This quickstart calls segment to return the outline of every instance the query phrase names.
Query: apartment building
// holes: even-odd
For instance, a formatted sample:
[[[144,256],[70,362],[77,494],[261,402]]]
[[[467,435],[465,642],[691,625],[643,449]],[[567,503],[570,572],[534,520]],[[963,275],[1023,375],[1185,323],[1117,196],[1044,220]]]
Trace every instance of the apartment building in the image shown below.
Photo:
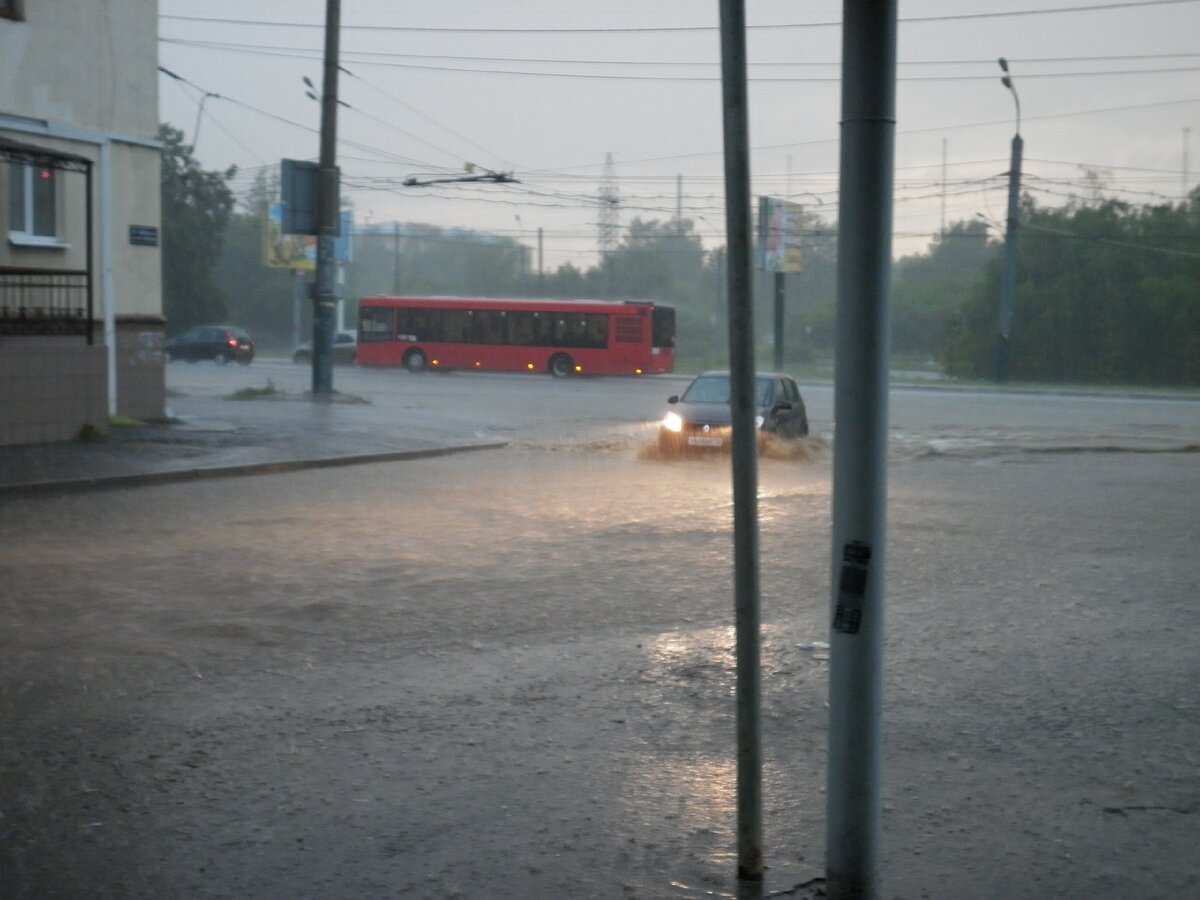
[[[156,419],[164,414],[163,339],[157,68],[158,0],[110,0],[104,3],[68,3],[39,0],[0,0],[0,444],[23,444],[73,439],[87,426],[104,431],[113,415]]]

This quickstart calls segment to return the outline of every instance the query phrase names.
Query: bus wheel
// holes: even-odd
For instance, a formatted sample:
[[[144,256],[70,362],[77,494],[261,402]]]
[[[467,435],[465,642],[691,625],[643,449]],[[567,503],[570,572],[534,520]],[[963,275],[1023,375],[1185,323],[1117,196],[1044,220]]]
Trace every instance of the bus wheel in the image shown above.
[[[564,378],[570,376],[574,370],[574,364],[572,358],[566,354],[555,354],[549,361],[549,370],[550,374],[557,378]]]
[[[412,350],[404,357],[404,363],[409,372],[416,373],[420,373],[426,370],[427,364],[427,360],[425,354],[419,350]]]

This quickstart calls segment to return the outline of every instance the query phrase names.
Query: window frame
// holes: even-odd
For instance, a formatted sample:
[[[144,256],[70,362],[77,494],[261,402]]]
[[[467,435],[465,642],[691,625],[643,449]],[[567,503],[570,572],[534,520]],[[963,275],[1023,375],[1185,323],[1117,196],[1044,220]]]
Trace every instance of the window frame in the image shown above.
[[[59,223],[61,208],[61,192],[58,185],[58,168],[47,165],[38,165],[33,162],[10,160],[8,164],[9,170],[9,210],[8,235],[10,243],[20,246],[61,248],[66,246],[61,240]],[[36,175],[38,171],[51,171],[49,202],[50,233],[39,233],[38,194],[36,188]],[[18,214],[21,221],[15,220]]]

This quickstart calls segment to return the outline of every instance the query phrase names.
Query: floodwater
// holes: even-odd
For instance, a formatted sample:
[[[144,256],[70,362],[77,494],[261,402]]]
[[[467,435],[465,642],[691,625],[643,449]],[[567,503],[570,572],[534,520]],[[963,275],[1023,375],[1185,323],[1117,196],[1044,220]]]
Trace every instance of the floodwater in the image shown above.
[[[513,433],[509,448],[492,453],[67,497],[5,501],[0,519],[2,782],[0,873],[12,897],[734,897],[732,544],[728,459],[658,459],[649,423],[554,425]],[[1200,624],[1196,502],[1200,480],[1191,405],[1154,412],[1126,403],[983,408],[977,399],[934,409],[920,395],[893,413],[885,712],[885,886],[894,897],[1181,897],[1199,885],[1195,778],[1200,742],[1194,636]],[[767,885],[783,890],[823,873],[831,433],[818,427],[812,440],[760,461]]]

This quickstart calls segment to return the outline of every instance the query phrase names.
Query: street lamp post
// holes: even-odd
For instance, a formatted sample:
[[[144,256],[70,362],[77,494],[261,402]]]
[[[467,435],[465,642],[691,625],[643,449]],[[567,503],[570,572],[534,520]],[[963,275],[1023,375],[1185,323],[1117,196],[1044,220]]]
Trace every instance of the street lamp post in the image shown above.
[[[201,98],[199,103],[192,145],[193,149],[197,146],[203,111],[205,102],[210,98],[222,99],[220,94],[211,92],[205,92]]]
[[[1020,210],[1020,187],[1023,141],[1020,132],[1020,101],[1009,72],[1007,60],[1001,57],[998,62],[1003,72],[1002,83],[1012,94],[1016,105],[1016,124],[1011,146],[1005,249],[1001,279],[995,376],[996,383],[1003,384],[1008,378],[1010,355],[1010,341],[1016,280]]]

